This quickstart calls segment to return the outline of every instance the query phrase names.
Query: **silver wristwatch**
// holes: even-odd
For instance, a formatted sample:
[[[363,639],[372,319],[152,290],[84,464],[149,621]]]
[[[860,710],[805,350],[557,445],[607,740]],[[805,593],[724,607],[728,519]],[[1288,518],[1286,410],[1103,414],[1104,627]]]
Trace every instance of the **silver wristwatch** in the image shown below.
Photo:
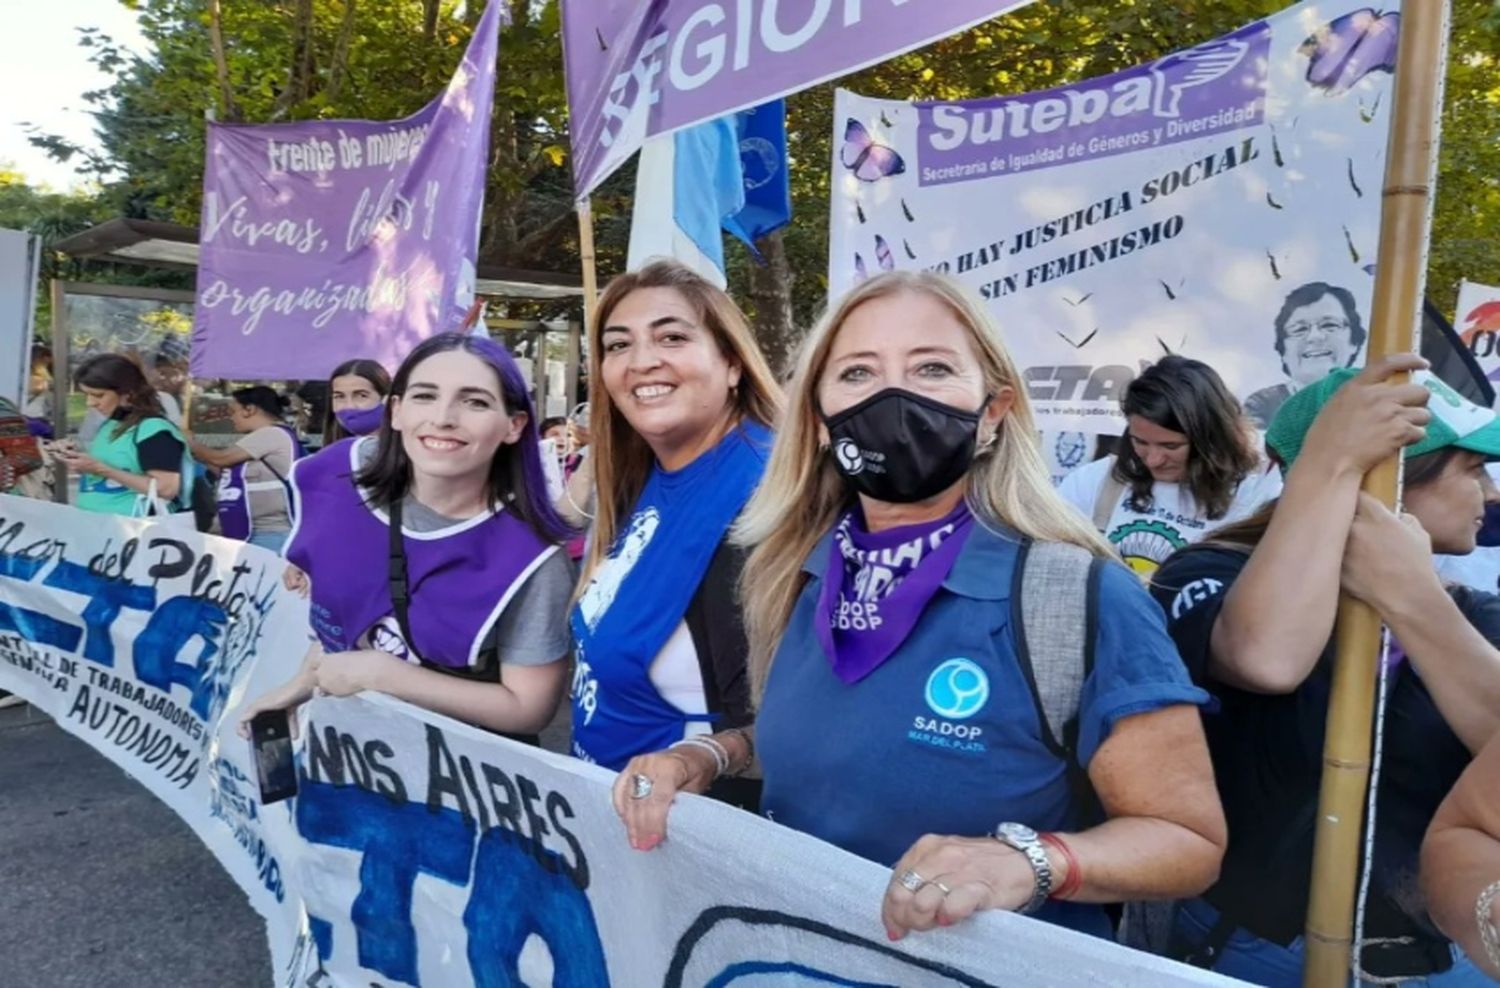
[[[1035,882],[1031,899],[1017,911],[1022,914],[1032,914],[1046,902],[1052,891],[1054,874],[1040,835],[1030,827],[1016,822],[1007,822],[997,825],[993,835],[996,839],[1024,854],[1033,869]]]

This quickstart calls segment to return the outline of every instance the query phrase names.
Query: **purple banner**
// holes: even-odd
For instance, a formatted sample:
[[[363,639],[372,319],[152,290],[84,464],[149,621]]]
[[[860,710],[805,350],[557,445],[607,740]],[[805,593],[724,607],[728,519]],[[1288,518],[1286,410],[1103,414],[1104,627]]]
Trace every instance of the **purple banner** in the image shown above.
[[[1167,56],[1146,66],[1060,88],[1017,96],[958,102],[917,103],[919,184],[927,186],[1024,171],[1170,145],[1261,124],[1264,112],[1271,30],[1264,20],[1209,43]]]
[[[319,379],[349,357],[374,358],[393,369],[416,343],[439,332],[459,328],[472,302],[502,2],[491,1],[448,88],[422,111],[400,121],[315,121],[277,125],[211,125],[208,133],[191,365],[194,376],[242,379]]]
[[[1029,0],[658,0],[563,0],[564,44],[571,122],[576,196],[586,196],[649,138],[755,105],[874,64],[1026,5]]]

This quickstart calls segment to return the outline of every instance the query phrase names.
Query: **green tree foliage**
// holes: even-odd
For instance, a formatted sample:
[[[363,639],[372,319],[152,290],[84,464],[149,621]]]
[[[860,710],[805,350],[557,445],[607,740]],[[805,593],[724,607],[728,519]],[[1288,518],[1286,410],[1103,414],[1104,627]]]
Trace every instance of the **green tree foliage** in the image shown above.
[[[436,93],[457,63],[482,3],[453,0],[119,0],[141,14],[149,57],[136,59],[94,31],[81,39],[117,81],[91,98],[98,110],[103,154],[90,164],[106,179],[110,203],[123,214],[196,223],[199,208],[205,112],[251,122],[346,117],[395,118],[415,111]],[[1044,0],[908,55],[791,97],[788,111],[794,206],[794,223],[764,246],[774,267],[760,270],[740,248],[730,247],[731,287],[754,310],[767,347],[779,356],[824,305],[833,88],[838,85],[879,97],[959,99],[1039,90],[1125,69],[1221,35],[1285,7],[1285,0]],[[481,261],[535,268],[576,271],[578,250],[571,205],[558,0],[508,0],[512,23],[502,37]],[[1453,0],[1454,24],[1429,293],[1450,309],[1459,279],[1500,280],[1500,4],[1492,0]],[[627,165],[594,196],[600,281],[624,267],[634,169]],[[38,135],[59,156],[73,152],[64,142]],[[215,64],[215,22],[222,40],[223,71]]]

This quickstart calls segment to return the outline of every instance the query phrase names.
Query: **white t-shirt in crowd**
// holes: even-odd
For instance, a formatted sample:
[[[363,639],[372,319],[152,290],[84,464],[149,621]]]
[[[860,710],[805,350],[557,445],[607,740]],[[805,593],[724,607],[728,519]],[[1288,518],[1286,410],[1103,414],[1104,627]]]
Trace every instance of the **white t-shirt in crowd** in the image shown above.
[[[1129,506],[1130,488],[1125,486],[1103,532],[1129,566],[1145,580],[1175,551],[1203,538],[1208,532],[1247,517],[1282,491],[1282,479],[1278,468],[1263,465],[1243,480],[1228,511],[1220,518],[1210,520],[1185,487],[1175,483],[1155,483],[1151,509],[1140,513]],[[1067,475],[1058,486],[1058,492],[1092,522],[1096,501],[1117,458],[1110,456],[1086,464]]]

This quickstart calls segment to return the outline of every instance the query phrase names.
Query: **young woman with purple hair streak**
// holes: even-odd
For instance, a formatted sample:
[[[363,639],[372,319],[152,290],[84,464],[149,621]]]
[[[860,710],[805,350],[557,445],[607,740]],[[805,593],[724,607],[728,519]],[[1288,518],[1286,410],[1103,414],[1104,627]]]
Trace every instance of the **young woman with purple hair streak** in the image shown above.
[[[547,497],[535,420],[524,380],[508,352],[488,339],[451,333],[425,340],[407,357],[392,382],[388,416],[376,435],[347,438],[298,463],[292,474],[297,519],[285,555],[309,576],[313,647],[295,678],[252,703],[243,713],[242,734],[256,712],[299,705],[319,690],[337,696],[375,690],[497,732],[533,735],[550,721],[565,685],[572,564],[559,546],[571,533]]]

